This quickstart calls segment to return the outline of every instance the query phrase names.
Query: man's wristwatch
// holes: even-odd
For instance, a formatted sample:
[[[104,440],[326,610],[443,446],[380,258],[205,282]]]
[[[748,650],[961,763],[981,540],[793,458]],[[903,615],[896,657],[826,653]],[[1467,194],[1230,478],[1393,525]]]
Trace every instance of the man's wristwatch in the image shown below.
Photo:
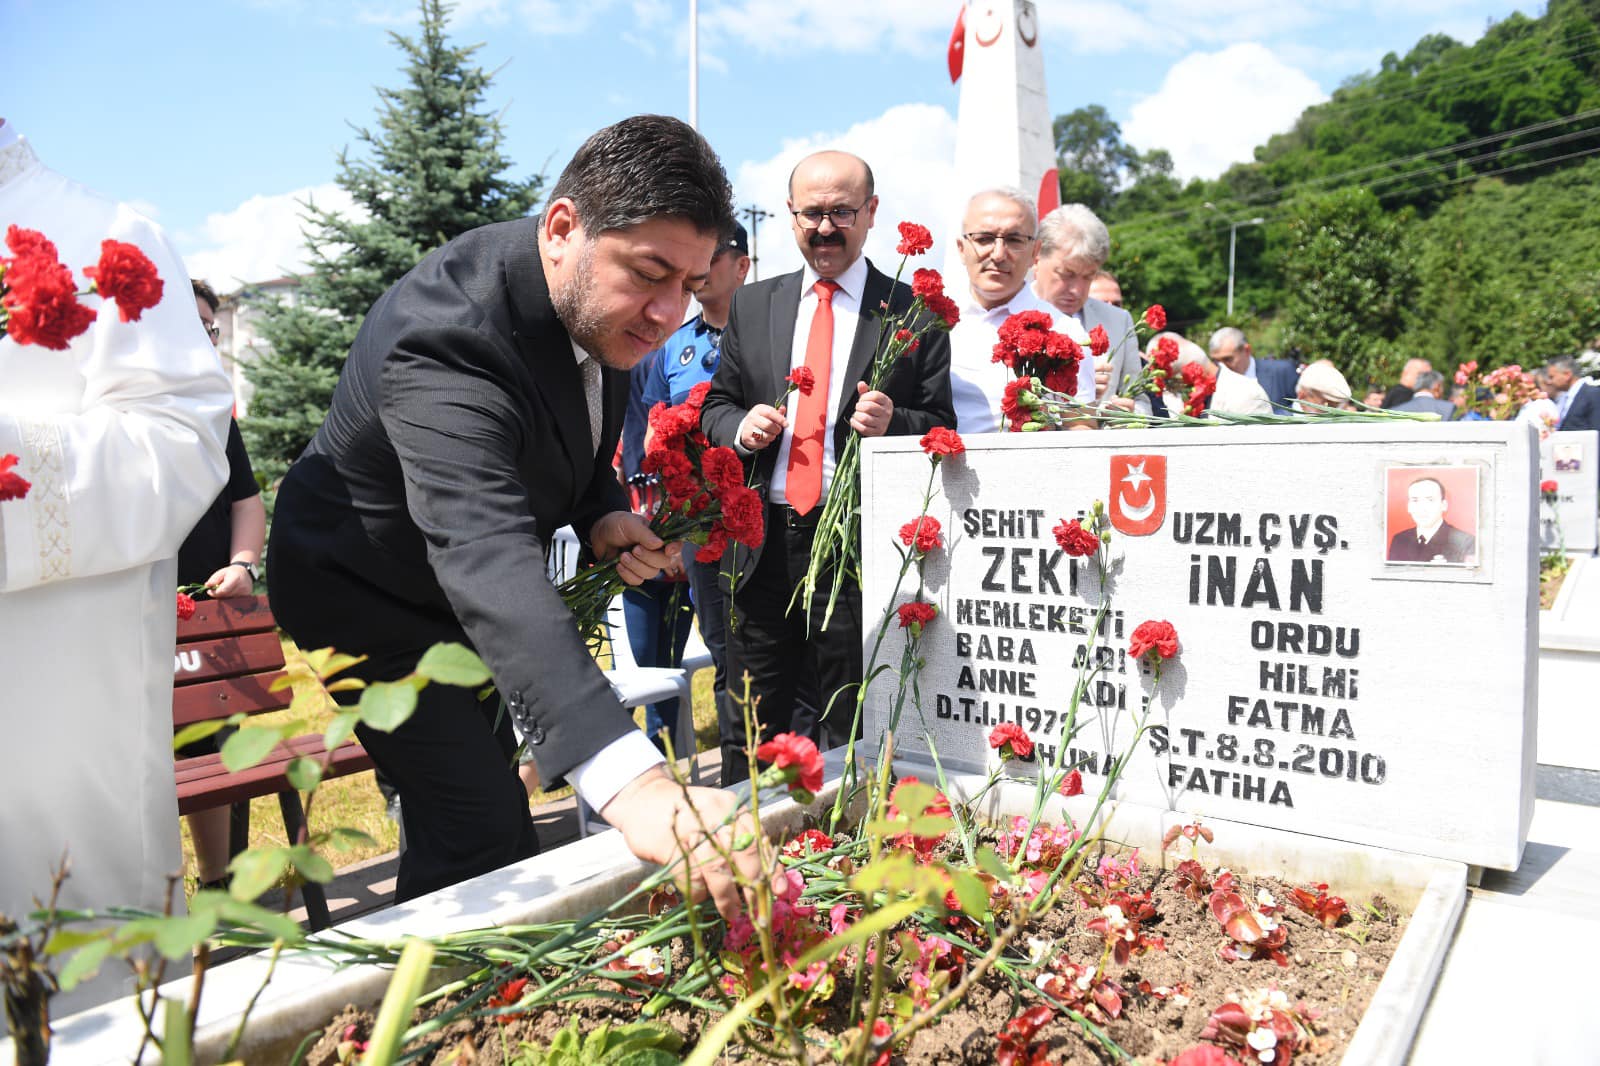
[[[244,568],[253,581],[259,580],[259,575],[255,564],[247,561],[232,561],[227,565],[240,567]]]

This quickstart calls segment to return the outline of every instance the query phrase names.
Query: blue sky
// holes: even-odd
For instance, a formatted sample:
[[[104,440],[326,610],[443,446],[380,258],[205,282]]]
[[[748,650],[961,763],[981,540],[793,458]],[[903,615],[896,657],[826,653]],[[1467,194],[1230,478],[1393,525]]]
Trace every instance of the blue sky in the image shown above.
[[[0,38],[8,42],[2,114],[28,136],[47,163],[105,193],[137,203],[166,227],[196,272],[226,290],[298,266],[296,200],[310,194],[336,206],[335,156],[375,114],[375,86],[398,86],[400,58],[386,31],[409,32],[417,13],[409,0],[222,0],[134,4],[81,0],[0,0]],[[1051,109],[1056,114],[1093,102],[1105,105],[1137,148],[1168,147],[1184,176],[1212,176],[1350,77],[1435,31],[1469,42],[1518,7],[1497,0],[1037,0]],[[839,144],[865,155],[878,171],[883,223],[913,217],[937,227],[957,191],[946,188],[959,92],[945,72],[945,49],[961,0],[701,0],[700,127],[723,157],[742,203],[783,210],[783,179],[795,159],[816,146]],[[503,116],[517,173],[556,172],[588,132],[628,114],[652,110],[687,117],[687,0],[462,0],[452,26],[455,41],[484,44],[477,58],[497,74],[489,101]],[[774,222],[760,232],[763,275],[793,265],[793,249]],[[890,225],[880,225],[868,252],[889,243]]]

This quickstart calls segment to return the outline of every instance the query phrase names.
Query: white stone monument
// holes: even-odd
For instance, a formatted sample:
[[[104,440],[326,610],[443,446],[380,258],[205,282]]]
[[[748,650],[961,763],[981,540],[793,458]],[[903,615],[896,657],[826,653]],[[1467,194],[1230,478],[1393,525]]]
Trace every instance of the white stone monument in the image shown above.
[[[1600,431],[1586,430],[1553,433],[1542,441],[1540,447],[1541,480],[1554,480],[1558,487],[1554,503],[1540,500],[1539,538],[1541,550],[1551,551],[1564,547],[1567,551],[1593,553],[1597,547],[1597,522],[1600,518],[1600,502],[1597,498],[1597,490],[1600,486],[1597,469],[1600,465]]]
[[[936,475],[931,513],[943,525],[947,547],[929,558],[925,594],[941,611],[922,636],[921,711],[907,704],[897,733],[897,755],[924,760],[930,739],[947,769],[982,771],[996,761],[986,736],[1001,721],[1021,724],[1048,759],[1062,743],[1091,793],[1100,790],[1109,761],[1129,746],[1152,680],[1148,667],[1127,657],[1129,636],[1147,618],[1173,623],[1183,651],[1164,668],[1146,727],[1115,795],[1121,801],[1254,823],[1511,870],[1519,863],[1532,809],[1536,719],[1535,440],[1528,425],[1472,423],[1210,428],[975,436]],[[868,654],[877,617],[915,594],[915,576],[897,590],[897,530],[918,515],[930,465],[913,438],[869,440],[863,468],[863,581]],[[1113,522],[1109,613],[1095,568],[1060,551],[1051,527],[1084,514],[1095,500],[1105,501]],[[868,690],[868,744],[891,719],[897,677],[891,670]],[[1062,737],[1083,661],[1093,664],[1070,736]],[[897,630],[883,661],[899,663]],[[1012,762],[1007,772],[1029,775],[1035,768]]]
[[[959,204],[948,233],[959,232],[960,211],[972,193],[995,186],[1016,187],[1035,199],[1041,216],[1059,205],[1059,187],[1037,9],[1032,0],[973,0],[963,9],[951,47],[951,74],[960,84],[953,201]],[[945,277],[961,279],[966,273],[951,243],[946,256]]]

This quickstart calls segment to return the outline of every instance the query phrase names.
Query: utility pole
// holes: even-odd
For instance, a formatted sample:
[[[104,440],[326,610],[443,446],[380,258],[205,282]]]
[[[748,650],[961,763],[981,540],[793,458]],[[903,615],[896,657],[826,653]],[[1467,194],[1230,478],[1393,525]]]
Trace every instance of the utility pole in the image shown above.
[[[1237,228],[1242,225],[1262,225],[1265,221],[1264,217],[1258,217],[1230,221],[1230,235],[1228,265],[1227,294],[1226,315],[1232,317],[1234,304],[1235,260]],[[1205,202],[1203,206],[1220,214],[1220,209],[1210,202]]]
[[[772,217],[771,213],[764,211],[754,204],[749,204],[740,213],[748,220],[746,225],[751,251],[752,281],[759,281],[759,259],[757,253],[757,230],[759,221]]]

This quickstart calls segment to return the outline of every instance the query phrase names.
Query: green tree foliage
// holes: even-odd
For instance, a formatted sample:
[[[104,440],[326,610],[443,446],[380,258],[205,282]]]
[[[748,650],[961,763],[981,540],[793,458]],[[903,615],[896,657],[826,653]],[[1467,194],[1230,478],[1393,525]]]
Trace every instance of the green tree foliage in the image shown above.
[[[1063,203],[1084,203],[1104,219],[1113,218],[1125,190],[1142,186],[1141,199],[1146,202],[1177,190],[1170,154],[1162,149],[1143,154],[1122,141],[1120,127],[1101,105],[1096,104],[1056,117],[1052,127]]]
[[[504,135],[498,117],[483,106],[492,76],[471,61],[479,46],[452,45],[445,36],[450,7],[441,0],[421,0],[421,23],[415,37],[390,34],[405,58],[403,88],[380,88],[377,127],[356,129],[361,154],[340,151],[335,181],[354,198],[358,210],[346,216],[306,203],[306,236],[311,263],[293,300],[264,302],[261,334],[271,348],[245,371],[255,388],[250,415],[241,425],[258,475],[275,481],[304,448],[324,418],[344,359],[369,306],[428,252],[462,232],[488,223],[524,217],[539,200],[542,177],[512,180],[504,176],[512,165],[502,150]]]
[[[1385,214],[1374,195],[1364,189],[1351,189],[1307,197],[1294,205],[1281,266],[1288,295],[1281,310],[1283,344],[1298,348],[1305,359],[1330,358],[1353,380],[1387,379],[1399,370],[1396,343],[1404,323],[1406,302],[1415,285],[1415,267],[1405,237],[1406,217]]]
[[[1600,162],[1591,158],[1600,148],[1600,0],[1551,0],[1541,18],[1513,15],[1493,25],[1470,47],[1442,35],[1426,36],[1404,55],[1387,54],[1377,70],[1350,78],[1323,104],[1307,109],[1294,125],[1217,178],[1179,184],[1166,169],[1138,165],[1165,152],[1123,144],[1119,129],[1101,108],[1088,107],[1056,120],[1064,196],[1089,202],[1112,227],[1112,268],[1130,304],[1165,303],[1171,320],[1198,340],[1224,319],[1229,221],[1261,216],[1267,224],[1238,228],[1235,323],[1250,332],[1259,351],[1298,348],[1303,358],[1332,357],[1358,386],[1371,374],[1388,381],[1401,358],[1422,354],[1441,366],[1475,358],[1483,366],[1538,364],[1554,354],[1577,351],[1600,335],[1600,272],[1591,250],[1600,246]]]

